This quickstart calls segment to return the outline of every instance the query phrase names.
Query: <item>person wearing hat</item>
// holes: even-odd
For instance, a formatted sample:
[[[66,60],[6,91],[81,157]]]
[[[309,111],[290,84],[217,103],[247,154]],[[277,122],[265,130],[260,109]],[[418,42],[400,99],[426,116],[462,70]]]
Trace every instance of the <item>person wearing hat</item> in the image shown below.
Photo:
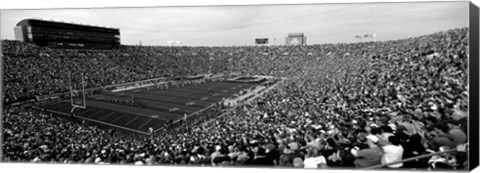
[[[354,162],[356,168],[363,168],[380,164],[381,162],[381,158],[383,153],[381,148],[378,146],[379,138],[373,135],[369,135],[365,138],[367,138],[367,144],[370,148],[360,150],[357,148],[352,148],[351,150],[351,154],[356,158]]]

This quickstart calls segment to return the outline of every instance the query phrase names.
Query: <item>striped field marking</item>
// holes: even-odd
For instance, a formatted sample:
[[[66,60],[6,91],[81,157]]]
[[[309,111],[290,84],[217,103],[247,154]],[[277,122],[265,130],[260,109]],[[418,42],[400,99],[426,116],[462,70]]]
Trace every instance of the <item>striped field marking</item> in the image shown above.
[[[85,111],[80,113],[80,115],[86,114],[90,114],[87,112],[92,112],[96,110],[96,108],[90,108],[92,109],[88,109]]]
[[[128,114],[122,114],[122,115],[114,119],[112,122],[114,122],[122,118]]]
[[[150,122],[153,120],[151,119],[149,119],[139,127],[137,128],[140,129],[142,128]]]
[[[89,117],[96,117],[94,115],[100,114],[102,112],[106,110],[104,109],[105,110],[100,110],[90,115],[92,116]]]
[[[138,133],[146,135],[148,135],[150,134],[142,131],[141,131],[125,127],[116,125],[114,124],[109,123],[96,120],[80,116],[75,116],[78,118],[86,120],[93,122],[110,126],[123,129],[126,130]],[[63,112],[61,112],[57,111],[48,109],[46,109],[47,111],[58,114],[68,116],[70,116],[71,115]]]
[[[109,116],[114,114],[116,112],[112,112],[100,118],[99,120],[102,120]]]
[[[136,116],[136,117],[132,119],[128,122],[124,125],[127,125],[131,123],[139,118],[139,116]]]

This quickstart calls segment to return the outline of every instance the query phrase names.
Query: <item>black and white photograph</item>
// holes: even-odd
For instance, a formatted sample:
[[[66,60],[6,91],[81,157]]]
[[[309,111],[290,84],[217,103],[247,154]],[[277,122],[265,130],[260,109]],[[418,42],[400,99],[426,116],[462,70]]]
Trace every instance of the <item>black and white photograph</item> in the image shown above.
[[[66,8],[17,8],[0,10],[1,66],[0,162],[18,165],[83,165],[92,168],[105,166],[152,167],[159,171],[166,167],[210,168],[232,169],[259,168],[255,171],[284,169],[297,170],[440,171],[468,171],[478,166],[478,7],[468,1],[379,2],[271,4],[92,7]]]

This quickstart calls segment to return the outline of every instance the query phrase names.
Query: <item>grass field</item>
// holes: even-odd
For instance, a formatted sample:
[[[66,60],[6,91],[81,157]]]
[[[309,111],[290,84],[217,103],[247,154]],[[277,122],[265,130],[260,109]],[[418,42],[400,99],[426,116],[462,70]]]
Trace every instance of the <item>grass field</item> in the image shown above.
[[[80,118],[90,121],[140,133],[147,133],[150,127],[156,130],[162,127],[170,120],[174,121],[183,118],[185,114],[189,115],[206,108],[219,102],[224,98],[230,97],[242,90],[251,88],[256,84],[246,83],[220,82],[209,82],[200,84],[193,84],[184,86],[164,88],[153,87],[136,89],[117,92],[113,92],[90,96],[86,98],[86,109],[76,108],[74,113]],[[49,104],[41,106],[48,111],[57,114],[69,115],[72,107],[69,99],[65,101]],[[140,106],[134,106],[113,102],[112,100],[127,102],[133,100],[143,104]]]

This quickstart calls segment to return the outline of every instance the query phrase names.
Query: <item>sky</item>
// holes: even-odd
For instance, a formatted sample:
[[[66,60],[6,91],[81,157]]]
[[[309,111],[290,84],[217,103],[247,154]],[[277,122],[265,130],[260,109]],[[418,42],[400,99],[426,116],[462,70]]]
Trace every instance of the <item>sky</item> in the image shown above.
[[[269,38],[270,44],[284,45],[286,36],[290,33],[302,32],[307,38],[307,44],[340,43],[360,42],[354,35],[375,34],[377,41],[393,40],[423,35],[450,29],[468,27],[468,1],[459,2],[415,2],[393,3],[363,3],[329,4],[270,5],[214,6],[166,7],[107,8],[62,9],[2,10],[0,17],[0,25],[1,39],[15,40],[13,30],[18,22],[26,18],[45,18],[98,25],[105,25],[121,29],[121,43],[127,45],[138,45],[141,40],[142,45],[167,45],[169,41],[181,41],[180,45],[193,46],[227,46],[254,45],[254,38]],[[362,41],[371,40],[366,38]]]

